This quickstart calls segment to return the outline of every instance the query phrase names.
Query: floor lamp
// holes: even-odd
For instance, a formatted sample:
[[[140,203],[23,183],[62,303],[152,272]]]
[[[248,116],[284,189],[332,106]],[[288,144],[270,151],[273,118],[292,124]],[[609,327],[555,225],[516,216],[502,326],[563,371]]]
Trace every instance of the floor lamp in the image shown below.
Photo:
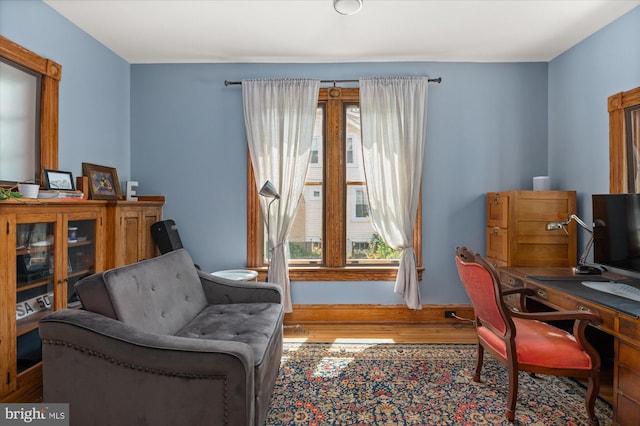
[[[268,264],[267,275],[266,282],[269,278],[269,272],[271,260],[270,228],[270,212],[271,204],[276,201],[280,199],[280,195],[274,185],[268,180],[266,180],[259,192],[259,195],[268,198],[272,198],[268,205],[267,214],[267,256]]]

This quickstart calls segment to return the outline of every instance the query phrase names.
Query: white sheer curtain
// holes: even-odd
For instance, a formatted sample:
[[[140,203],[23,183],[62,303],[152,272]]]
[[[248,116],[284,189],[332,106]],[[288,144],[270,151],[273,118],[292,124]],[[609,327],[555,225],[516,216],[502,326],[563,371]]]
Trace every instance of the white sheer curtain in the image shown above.
[[[310,157],[320,80],[294,79],[285,80],[243,80],[242,85],[245,121],[249,149],[258,191],[266,180],[270,180],[280,193],[281,198],[271,206],[269,224],[269,245],[272,249],[268,278],[269,282],[280,284],[283,288],[285,312],[292,312],[292,307],[288,266],[289,256],[287,239],[291,229],[301,194],[304,187],[306,173]],[[262,215],[266,222],[268,204],[271,200],[260,197]]]
[[[403,295],[405,302],[410,309],[421,309],[422,305],[418,281],[415,252],[412,243],[420,190],[426,134],[428,78],[369,78],[360,80],[360,98],[364,168],[372,221],[377,231],[392,248],[403,249],[395,285],[395,292]]]

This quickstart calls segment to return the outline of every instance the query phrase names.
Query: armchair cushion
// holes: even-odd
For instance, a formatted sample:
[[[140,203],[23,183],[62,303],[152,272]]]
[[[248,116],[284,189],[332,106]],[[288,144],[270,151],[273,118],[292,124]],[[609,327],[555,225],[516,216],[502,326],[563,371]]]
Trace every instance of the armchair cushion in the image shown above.
[[[277,336],[282,312],[281,306],[267,303],[236,303],[238,304],[210,305],[203,310],[185,327],[174,335],[176,336],[201,339],[240,342],[248,344],[252,350],[255,364],[260,365],[272,340]]]
[[[557,369],[565,368],[590,370],[592,366],[591,358],[582,346],[578,344],[574,336],[570,333],[541,321],[513,318],[517,331],[515,339],[517,358],[519,364]],[[507,357],[505,341],[484,325],[477,328],[478,337],[502,356]]]
[[[84,278],[75,284],[75,290],[81,302],[84,309],[113,319],[117,319],[117,315],[110,299],[103,277],[104,273],[99,273]]]
[[[179,250],[160,257],[104,272],[104,282],[118,319],[127,324],[136,326],[149,332],[161,334],[174,334],[184,327],[208,304],[196,269],[191,258],[186,250]]]

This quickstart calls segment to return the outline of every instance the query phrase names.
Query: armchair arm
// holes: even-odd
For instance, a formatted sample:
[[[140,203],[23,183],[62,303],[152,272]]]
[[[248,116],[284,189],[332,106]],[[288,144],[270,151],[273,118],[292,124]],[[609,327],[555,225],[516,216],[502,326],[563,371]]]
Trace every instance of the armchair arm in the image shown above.
[[[274,283],[258,282],[251,282],[232,280],[216,276],[205,272],[199,271],[198,273],[208,302],[214,304],[243,303],[282,303],[282,291],[280,286]]]
[[[512,312],[509,314],[513,317],[517,317],[525,319],[544,321],[551,321],[568,320],[585,321],[594,325],[597,325],[601,323],[601,318],[597,315],[591,312],[584,310],[586,311],[559,311],[535,313],[523,312]]]
[[[536,293],[532,289],[528,288],[517,288],[501,291],[502,297],[514,294],[519,294],[520,296],[518,303],[518,307],[521,312],[527,312],[527,310],[525,301],[527,296],[532,296]]]
[[[252,351],[245,343],[188,338],[148,333],[113,319],[85,310],[62,310],[49,315],[40,322],[40,333],[43,344],[43,368],[44,400],[48,402],[68,402],[74,417],[81,424],[90,424],[98,412],[108,416],[110,424],[133,424],[141,413],[145,413],[145,423],[157,425],[198,424],[203,418],[226,419],[229,424],[252,424],[254,413],[254,363]]]
[[[533,289],[527,288],[515,288],[513,289],[505,290],[501,291],[501,295],[520,294],[526,296],[531,296],[535,295],[535,291]]]

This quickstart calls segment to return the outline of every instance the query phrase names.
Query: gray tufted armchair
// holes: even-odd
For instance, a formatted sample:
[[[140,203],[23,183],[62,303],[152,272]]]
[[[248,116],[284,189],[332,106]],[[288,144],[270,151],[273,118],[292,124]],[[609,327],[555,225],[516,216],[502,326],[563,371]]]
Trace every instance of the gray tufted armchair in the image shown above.
[[[71,425],[261,425],[264,421],[281,360],[283,312],[280,287],[274,284],[231,281],[198,271],[188,253],[183,248],[155,258],[88,277],[75,285],[84,309],[58,311],[44,318],[39,325],[43,346],[43,378],[45,402],[65,402],[70,404]]]

